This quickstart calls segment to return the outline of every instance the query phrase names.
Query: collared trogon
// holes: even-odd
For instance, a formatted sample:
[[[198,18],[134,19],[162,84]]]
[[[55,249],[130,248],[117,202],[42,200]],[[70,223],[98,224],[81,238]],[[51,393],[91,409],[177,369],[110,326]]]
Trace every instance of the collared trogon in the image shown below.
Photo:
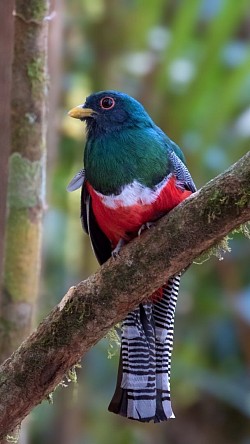
[[[116,256],[123,244],[128,242],[149,225],[168,212],[196,190],[194,183],[186,166],[184,156],[180,148],[154,123],[140,103],[126,94],[112,90],[95,93],[89,96],[83,105],[78,106],[69,112],[70,116],[85,121],[87,129],[87,137],[84,155],[84,168],[73,178],[68,187],[69,192],[82,186],[81,203],[81,218],[85,231],[89,234],[94,251],[100,264],[104,263],[111,255]],[[122,323],[120,363],[116,390],[108,410],[145,423],[149,421],[159,422],[174,417],[170,399],[170,369],[173,340],[174,316],[180,278],[179,274],[169,279],[147,302],[143,303],[126,317]]]

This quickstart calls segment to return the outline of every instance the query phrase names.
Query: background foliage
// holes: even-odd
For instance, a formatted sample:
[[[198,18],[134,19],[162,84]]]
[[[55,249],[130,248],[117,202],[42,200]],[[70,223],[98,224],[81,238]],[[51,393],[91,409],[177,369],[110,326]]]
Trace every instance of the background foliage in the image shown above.
[[[51,24],[50,60],[51,80],[51,104],[49,142],[47,212],[45,217],[43,275],[39,308],[37,312],[38,320],[56,304],[69,286],[83,279],[97,268],[87,237],[81,230],[79,218],[79,192],[68,194],[65,189],[70,179],[82,166],[84,126],[67,117],[67,110],[84,102],[86,96],[94,91],[106,89],[122,90],[140,100],[160,127],[184,149],[190,171],[198,187],[225,169],[249,149],[250,123],[250,14],[248,0],[221,0],[67,0],[53,4],[57,14]],[[69,389],[59,389],[54,396],[54,407],[45,402],[34,411],[30,419],[30,443],[49,443],[126,444],[177,443],[198,444],[249,443],[250,389],[250,291],[249,270],[250,244],[246,238],[238,235],[231,241],[232,253],[224,255],[224,260],[213,259],[201,265],[192,265],[183,278],[176,316],[175,339],[172,370],[172,398],[177,419],[161,425],[137,424],[107,412],[107,406],[113,393],[116,378],[117,356],[109,361],[107,340],[103,340],[82,360],[82,369],[78,371],[78,385],[69,384]]]

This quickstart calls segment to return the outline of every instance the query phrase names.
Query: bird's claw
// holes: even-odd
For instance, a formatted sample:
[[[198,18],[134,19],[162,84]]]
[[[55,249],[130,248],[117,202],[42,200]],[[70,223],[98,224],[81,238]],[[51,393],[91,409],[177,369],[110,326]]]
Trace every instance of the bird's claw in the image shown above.
[[[153,222],[146,222],[146,223],[142,225],[138,231],[138,236],[140,236],[144,230],[145,231],[146,229],[150,229],[153,226],[155,226],[155,223]]]
[[[111,255],[113,258],[117,258],[119,256],[121,248],[123,247],[125,243],[124,239],[121,238],[118,242],[115,248],[114,249],[113,251],[112,249]]]

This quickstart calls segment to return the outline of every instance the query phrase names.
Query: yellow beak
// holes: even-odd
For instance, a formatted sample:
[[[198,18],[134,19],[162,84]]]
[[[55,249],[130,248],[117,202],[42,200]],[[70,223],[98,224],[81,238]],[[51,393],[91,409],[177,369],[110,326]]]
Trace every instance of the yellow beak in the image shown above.
[[[83,119],[87,117],[91,117],[95,111],[89,108],[83,108],[82,105],[78,105],[80,106],[75,107],[68,112],[68,115],[71,117],[78,119]]]

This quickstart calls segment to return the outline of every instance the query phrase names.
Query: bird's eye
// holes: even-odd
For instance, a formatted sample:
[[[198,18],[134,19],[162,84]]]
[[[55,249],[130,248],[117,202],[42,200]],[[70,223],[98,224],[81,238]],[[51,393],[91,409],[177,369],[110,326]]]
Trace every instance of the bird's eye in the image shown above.
[[[107,110],[105,109],[110,109],[114,107],[115,103],[115,100],[111,97],[105,97],[101,99],[100,104],[101,108]]]

